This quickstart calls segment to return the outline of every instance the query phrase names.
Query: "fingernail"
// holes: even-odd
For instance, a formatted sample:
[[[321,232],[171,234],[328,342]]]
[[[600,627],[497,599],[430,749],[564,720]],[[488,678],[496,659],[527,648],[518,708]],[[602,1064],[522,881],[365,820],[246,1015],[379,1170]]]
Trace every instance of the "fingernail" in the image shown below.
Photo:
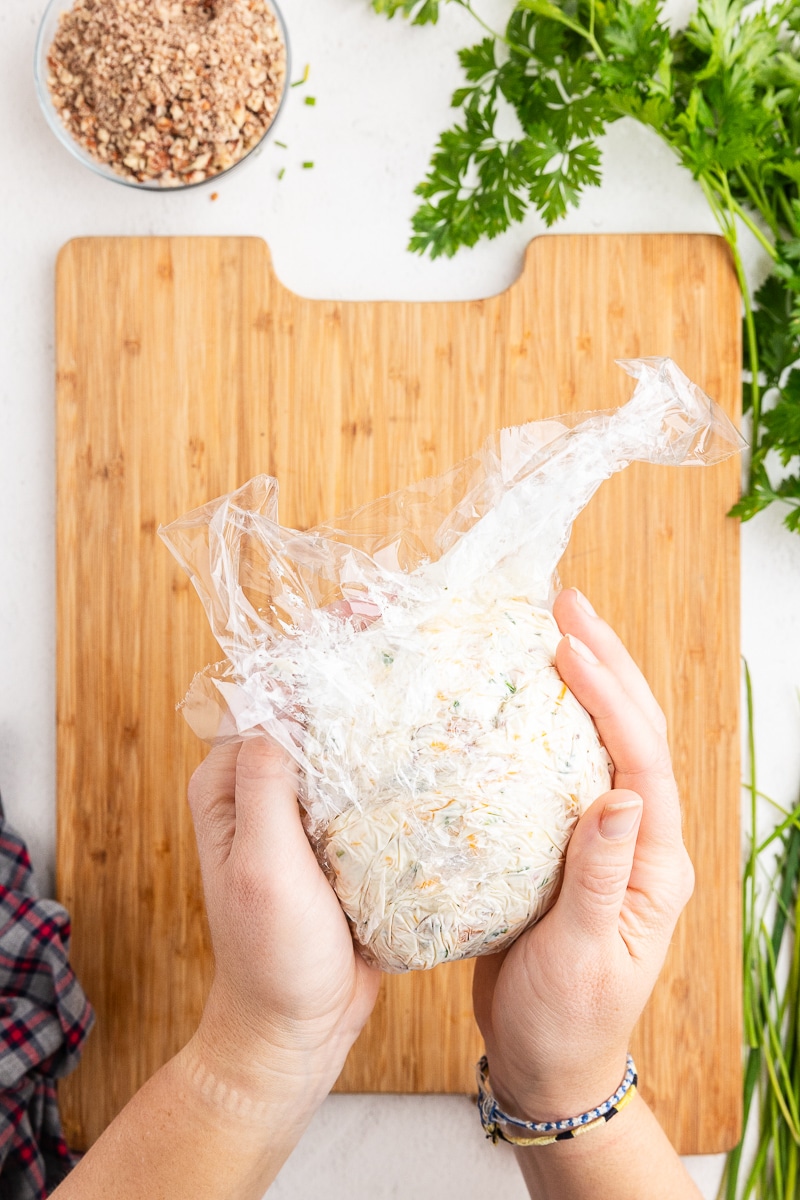
[[[581,641],[571,634],[567,634],[567,639],[573,651],[586,662],[592,664],[596,665],[599,661],[592,651]]]
[[[642,801],[633,800],[619,803],[606,805],[601,815],[599,827],[601,835],[608,840],[622,840],[626,838],[633,832],[642,811]]]
[[[596,617],[597,614],[590,602],[582,592],[578,588],[573,588],[575,595],[575,599],[577,604],[585,614],[591,617]]]

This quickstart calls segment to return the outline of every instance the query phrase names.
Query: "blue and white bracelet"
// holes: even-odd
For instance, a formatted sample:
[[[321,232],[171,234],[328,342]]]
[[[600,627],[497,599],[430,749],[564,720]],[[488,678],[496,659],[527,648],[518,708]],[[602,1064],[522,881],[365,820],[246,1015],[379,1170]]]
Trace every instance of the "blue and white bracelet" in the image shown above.
[[[504,1113],[499,1107],[490,1089],[488,1062],[484,1055],[477,1065],[478,1105],[482,1126],[494,1143],[501,1140],[520,1146],[542,1145],[568,1140],[605,1124],[632,1100],[638,1084],[638,1076],[633,1059],[628,1054],[625,1075],[618,1089],[599,1106],[575,1117],[546,1122],[527,1122]],[[504,1131],[502,1125],[518,1129],[531,1136],[516,1137]]]

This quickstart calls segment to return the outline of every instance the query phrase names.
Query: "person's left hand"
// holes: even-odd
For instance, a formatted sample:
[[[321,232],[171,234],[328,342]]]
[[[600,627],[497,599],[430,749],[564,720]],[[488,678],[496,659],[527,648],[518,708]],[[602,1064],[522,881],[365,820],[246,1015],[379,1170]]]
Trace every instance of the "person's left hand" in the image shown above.
[[[563,679],[594,720],[615,767],[613,790],[597,798],[576,824],[568,846],[561,889],[551,910],[507,949],[476,960],[473,991],[475,1014],[486,1044],[492,1088],[504,1111],[531,1120],[561,1119],[594,1107],[615,1091],[624,1075],[629,1038],[660,972],[679,915],[692,894],[694,873],[682,836],[680,803],[668,747],[666,720],[639,669],[615,633],[573,588],[559,594],[553,613],[564,636],[557,649],[556,666]]]
[[[334,1083],[349,1049],[374,1007],[381,973],[367,965],[355,948],[345,916],[316,859],[302,825],[294,773],[283,751],[262,737],[213,749],[190,781],[189,798],[195,826],[216,967],[212,988],[197,1037],[205,1059],[213,1059],[216,1074],[242,1070],[244,1062],[285,1073],[288,1079],[301,1078],[324,1094]]]

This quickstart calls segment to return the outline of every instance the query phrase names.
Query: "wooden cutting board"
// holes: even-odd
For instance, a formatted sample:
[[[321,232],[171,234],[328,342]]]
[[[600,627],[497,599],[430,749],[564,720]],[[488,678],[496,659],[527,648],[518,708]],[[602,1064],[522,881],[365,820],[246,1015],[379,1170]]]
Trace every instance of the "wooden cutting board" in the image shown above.
[[[505,293],[479,301],[441,303],[312,301],[296,296],[276,280],[264,242],[249,238],[79,239],[63,247],[57,267],[58,552],[58,892],[73,915],[73,958],[99,1018],[80,1067],[60,1093],[68,1136],[79,1147],[94,1140],[141,1083],[191,1036],[213,968],[186,794],[187,778],[205,752],[174,709],[196,670],[219,657],[198,598],[156,534],[157,526],[265,471],[280,478],[283,521],[302,528],[455,463],[498,427],[569,411],[624,403],[633,384],[613,362],[616,356],[669,355],[735,417],[739,407],[740,327],[737,285],[723,241],[706,235],[549,236],[530,243],[521,276]],[[723,1151],[737,1139],[740,1119],[738,527],[724,515],[738,494],[739,461],[707,469],[633,467],[606,483],[580,519],[562,567],[563,582],[580,586],[630,645],[667,713],[698,885],[634,1044],[644,1093],[682,1153]],[[345,1091],[471,1093],[480,1043],[470,1010],[471,963],[386,980],[375,1014],[349,1059],[338,1087]]]

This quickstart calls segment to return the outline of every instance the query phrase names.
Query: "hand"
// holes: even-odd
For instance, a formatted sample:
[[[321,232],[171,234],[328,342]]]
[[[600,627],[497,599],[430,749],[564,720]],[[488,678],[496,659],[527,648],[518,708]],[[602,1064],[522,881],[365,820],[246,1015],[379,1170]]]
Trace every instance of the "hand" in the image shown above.
[[[657,979],[677,920],[693,889],[693,870],[682,839],[679,801],[666,738],[666,721],[645,680],[616,635],[573,588],[558,595],[553,612],[564,637],[557,649],[556,664],[561,676],[592,717],[615,766],[613,791],[598,798],[579,820],[569,843],[560,895],[550,912],[503,953],[477,959],[473,989],[475,1014],[486,1043],[491,1085],[500,1105],[512,1115],[531,1120],[563,1119],[603,1102],[621,1083],[630,1035]]]
[[[345,916],[312,851],[301,822],[294,775],[283,751],[263,738],[213,749],[190,781],[189,796],[195,827],[216,967],[212,988],[197,1038],[200,1050],[217,1075],[239,1077],[245,1063],[257,1074],[263,1065],[326,1095],[338,1075],[349,1050],[375,1004],[381,975],[356,952]]]

